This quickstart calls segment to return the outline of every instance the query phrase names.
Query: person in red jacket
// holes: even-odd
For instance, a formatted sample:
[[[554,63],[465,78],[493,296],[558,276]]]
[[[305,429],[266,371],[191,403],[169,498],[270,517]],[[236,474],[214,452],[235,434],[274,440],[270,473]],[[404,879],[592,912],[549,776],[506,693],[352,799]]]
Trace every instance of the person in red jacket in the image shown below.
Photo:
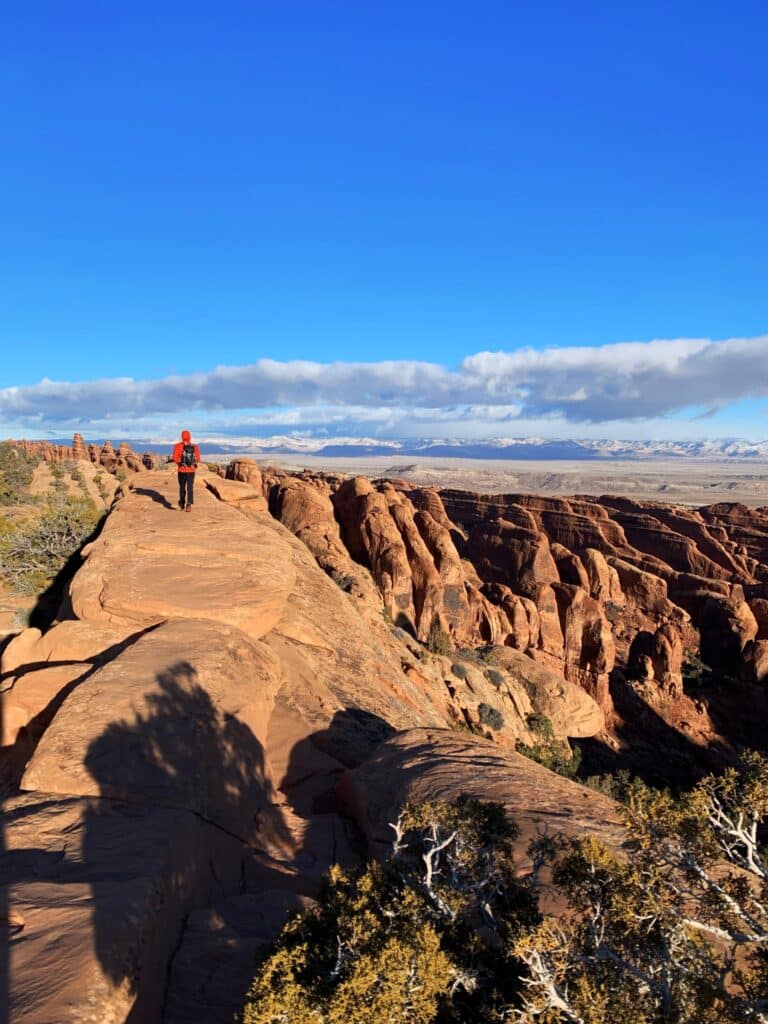
[[[177,464],[178,470],[179,492],[179,508],[190,513],[193,503],[195,472],[200,459],[200,452],[198,446],[192,443],[189,430],[182,430],[181,435],[181,441],[175,445],[172,456],[172,461]]]

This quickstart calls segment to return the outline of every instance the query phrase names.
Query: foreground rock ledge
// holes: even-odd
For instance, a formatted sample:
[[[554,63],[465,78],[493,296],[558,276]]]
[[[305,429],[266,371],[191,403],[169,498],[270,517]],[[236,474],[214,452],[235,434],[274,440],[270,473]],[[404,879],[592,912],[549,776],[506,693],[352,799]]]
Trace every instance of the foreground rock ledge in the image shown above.
[[[19,765],[16,793],[5,802],[2,880],[16,929],[8,946],[9,1010],[14,1024],[57,1024],[72,1020],[102,1024],[230,1024],[251,979],[254,947],[278,930],[288,909],[306,906],[331,863],[358,864],[361,843],[338,799],[340,778],[359,826],[372,842],[387,843],[386,822],[404,799],[467,793],[501,800],[524,829],[543,821],[559,828],[592,831],[612,843],[622,840],[612,803],[484,740],[444,730],[461,687],[491,685],[480,672],[446,687],[439,658],[429,670],[367,600],[333,582],[307,547],[271,516],[252,484],[206,488],[202,472],[194,513],[183,516],[174,509],[177,482],[169,472],[133,476],[72,582],[64,621],[43,635],[30,629],[7,649],[3,667],[11,684],[2,695],[10,764]],[[516,705],[509,699],[503,713],[512,721]],[[592,721],[585,711],[580,731]]]

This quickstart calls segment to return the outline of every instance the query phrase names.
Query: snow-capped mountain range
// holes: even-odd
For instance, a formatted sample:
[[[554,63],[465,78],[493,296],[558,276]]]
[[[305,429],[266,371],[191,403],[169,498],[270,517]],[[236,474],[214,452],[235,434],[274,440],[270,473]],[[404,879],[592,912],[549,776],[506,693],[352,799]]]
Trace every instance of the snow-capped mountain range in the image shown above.
[[[201,452],[206,455],[242,455],[259,456],[300,455],[315,458],[355,458],[381,456],[420,458],[455,458],[509,460],[566,460],[579,461],[687,459],[734,461],[768,461],[768,441],[752,442],[741,439],[711,439],[692,441],[557,439],[535,438],[443,439],[394,439],[339,437],[328,438],[283,435],[266,438],[209,438],[200,442]],[[149,448],[157,450],[174,442],[166,439],[128,441],[138,451]]]

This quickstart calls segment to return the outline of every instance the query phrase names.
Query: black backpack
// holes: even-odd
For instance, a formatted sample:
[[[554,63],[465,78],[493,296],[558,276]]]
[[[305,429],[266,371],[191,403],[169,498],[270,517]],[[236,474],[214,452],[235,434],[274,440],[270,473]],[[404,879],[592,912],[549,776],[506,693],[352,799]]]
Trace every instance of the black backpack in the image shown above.
[[[181,457],[179,463],[179,467],[192,468],[196,468],[196,463],[194,446],[190,444],[185,444],[182,449]]]

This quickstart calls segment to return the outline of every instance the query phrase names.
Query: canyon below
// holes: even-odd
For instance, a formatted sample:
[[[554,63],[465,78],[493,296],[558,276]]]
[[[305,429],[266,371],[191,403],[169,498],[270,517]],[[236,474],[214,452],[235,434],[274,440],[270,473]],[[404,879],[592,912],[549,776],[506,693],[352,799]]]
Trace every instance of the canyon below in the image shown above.
[[[136,455],[128,448],[91,449],[77,441],[71,448],[28,449],[46,462],[79,459],[111,474],[104,523],[64,580],[55,615],[6,637],[2,653],[3,880],[5,1019],[32,1024],[58,1022],[224,1024],[241,1008],[258,949],[278,932],[289,913],[312,906],[322,877],[334,863],[353,867],[385,854],[393,839],[391,824],[408,800],[498,799],[521,827],[515,845],[524,871],[529,840],[542,830],[597,838],[619,852],[626,840],[620,806],[586,780],[623,771],[660,786],[683,788],[734,763],[742,749],[768,750],[768,507],[764,479],[757,466],[691,467],[535,466],[392,464],[339,461],[322,470],[264,466],[244,457],[200,468],[193,513],[179,514],[175,475],[158,456]],[[544,720],[548,742],[571,772],[557,773],[526,754],[541,747]]]

